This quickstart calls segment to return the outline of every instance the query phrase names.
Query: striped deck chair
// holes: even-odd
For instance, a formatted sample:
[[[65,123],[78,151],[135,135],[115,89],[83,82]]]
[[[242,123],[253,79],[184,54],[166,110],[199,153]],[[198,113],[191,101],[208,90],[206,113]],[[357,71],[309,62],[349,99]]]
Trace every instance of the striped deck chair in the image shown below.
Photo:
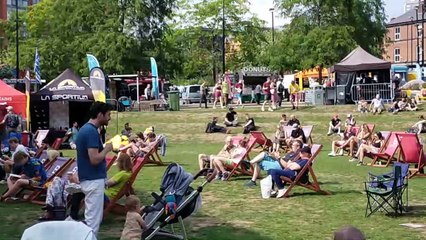
[[[148,158],[149,160],[149,155],[153,154],[154,148],[152,148],[152,150],[143,157],[137,157],[134,162],[134,164],[132,168],[132,174],[130,178],[126,184],[121,188],[117,195],[113,199],[109,199],[109,201],[106,205],[103,212],[103,218],[106,218],[110,211],[121,214],[125,214],[126,210],[124,206],[118,203],[119,200],[125,196],[127,196],[132,193],[134,192],[132,186],[137,177],[138,174],[143,167],[147,162]]]
[[[75,160],[71,158],[59,157],[50,164],[52,165],[46,169],[46,173],[47,177],[46,182],[43,186],[39,187],[30,187],[23,189],[26,190],[32,190],[32,192],[29,196],[27,200],[31,202],[37,198],[47,190],[47,188],[54,177],[63,172],[68,166],[74,162],[75,162]]]
[[[397,140],[396,133],[398,132],[391,132],[387,139],[386,138],[385,142],[378,153],[370,153],[368,157],[372,157],[373,161],[371,162],[371,166],[380,167],[387,167],[392,161],[397,159],[394,156],[397,151],[399,147],[398,138]],[[382,163],[385,162],[384,164]]]
[[[406,163],[414,166],[409,168],[409,179],[416,175],[421,176],[425,176],[423,169],[426,163],[426,158],[424,154],[423,147],[420,142],[417,134],[411,133],[396,133],[396,137],[400,148],[401,153],[398,160],[401,160]]]
[[[296,186],[301,186],[316,192],[321,193],[325,195],[331,195],[331,193],[327,191],[321,189],[321,188],[318,182],[312,166],[315,160],[315,159],[320,152],[322,148],[322,145],[318,144],[313,144],[311,148],[312,155],[308,162],[306,164],[298,173],[298,174],[294,180],[292,180],[288,178],[282,176],[281,179],[285,182],[289,183],[289,186],[284,196],[284,197],[288,197],[292,189]],[[311,182],[309,179],[309,175],[312,180]]]
[[[151,149],[153,149],[148,156],[147,162],[145,163],[150,164],[155,164],[159,166],[163,166],[165,165],[162,161],[158,153],[158,150],[160,146],[160,141],[162,140],[158,138],[151,146],[150,145]]]
[[[307,126],[302,126],[302,129],[304,132],[305,137],[307,142],[305,143],[308,143],[313,144],[312,135],[311,137],[314,125],[313,127],[313,125],[309,125]]]
[[[229,180],[233,175],[242,175],[251,176],[253,175],[253,171],[252,167],[249,163],[248,166],[250,167],[245,166],[244,163],[245,160],[249,160],[249,154],[252,150],[253,148],[256,144],[256,140],[254,137],[250,137],[246,145],[245,149],[246,149],[245,153],[237,163],[233,163],[233,166],[229,166],[227,167],[230,171],[230,173],[227,179],[225,180]]]
[[[54,142],[51,147],[51,148],[55,150],[59,150],[62,144],[63,140],[62,138],[56,138]]]
[[[268,150],[269,147],[272,147],[272,142],[263,132],[259,131],[251,131],[250,134],[251,135],[250,139],[252,139],[252,137],[257,145],[252,149],[260,152],[266,150]]]

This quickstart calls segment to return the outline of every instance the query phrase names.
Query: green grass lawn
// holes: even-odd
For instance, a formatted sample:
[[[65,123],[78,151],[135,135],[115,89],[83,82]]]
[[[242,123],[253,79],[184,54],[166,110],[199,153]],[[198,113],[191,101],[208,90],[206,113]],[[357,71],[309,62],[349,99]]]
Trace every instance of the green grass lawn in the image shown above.
[[[332,239],[333,232],[346,225],[352,225],[361,229],[369,239],[426,239],[426,232],[424,228],[413,230],[398,225],[402,223],[426,223],[426,179],[418,177],[409,180],[409,204],[414,207],[411,212],[401,217],[392,218],[379,213],[365,219],[366,197],[363,190],[368,171],[378,173],[392,170],[369,167],[357,167],[355,163],[350,163],[347,156],[330,158],[327,154],[331,148],[331,140],[338,137],[326,137],[328,122],[332,114],[339,113],[343,119],[346,114],[353,111],[354,106],[325,106],[313,108],[307,107],[295,113],[304,125],[314,125],[313,141],[324,145],[323,149],[314,165],[314,169],[323,189],[333,192],[331,196],[323,196],[298,187],[294,189],[290,199],[261,199],[260,187],[246,188],[244,184],[248,178],[244,177],[234,178],[228,182],[217,181],[207,185],[202,195],[203,207],[200,212],[185,220],[190,239],[311,239]],[[207,110],[194,109],[176,112],[119,113],[119,127],[129,121],[135,131],[142,130],[151,125],[156,126],[156,132],[166,134],[169,141],[167,156],[162,159],[166,162],[176,162],[184,166],[187,171],[194,173],[198,170],[197,157],[199,153],[215,154],[223,144],[224,134],[204,134],[206,122],[214,115],[221,116],[225,114],[224,110]],[[0,203],[0,239],[19,239],[24,229],[35,223],[37,218],[42,212],[39,206],[28,204]],[[404,130],[411,126],[417,119],[419,112],[394,115],[386,113],[379,116],[354,114],[358,123],[376,123],[376,130]],[[160,181],[165,167],[149,166],[143,168],[138,177],[135,188],[143,203],[149,205],[152,201],[148,195],[153,191],[158,191]],[[249,112],[267,136],[272,136],[276,126],[282,113],[292,114],[288,108],[274,112],[260,112],[258,108],[247,108],[243,110],[237,109],[242,119],[242,112]],[[124,222],[124,217],[111,214],[101,226],[100,239],[119,239]],[[113,119],[108,130],[109,135],[115,134],[115,119]],[[234,132],[240,134],[243,129],[235,127]],[[75,152],[65,151],[65,155],[74,156]],[[197,180],[194,185],[201,183]]]

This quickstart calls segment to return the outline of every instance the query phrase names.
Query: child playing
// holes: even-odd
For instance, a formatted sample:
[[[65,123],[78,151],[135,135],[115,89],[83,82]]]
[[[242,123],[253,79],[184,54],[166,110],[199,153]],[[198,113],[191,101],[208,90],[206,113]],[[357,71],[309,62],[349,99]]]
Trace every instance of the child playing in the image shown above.
[[[140,214],[141,205],[140,200],[137,196],[133,195],[131,195],[126,198],[125,206],[128,211],[127,213],[123,231],[120,240],[140,240],[142,235],[142,232],[148,230],[147,226],[145,222]]]
[[[35,159],[31,159],[26,153],[19,151],[14,154],[13,160],[15,165],[14,170],[21,175],[18,177],[10,176],[7,180],[8,190],[5,194],[0,197],[0,202],[3,201],[17,193],[25,186],[42,186],[45,182],[47,178],[45,170],[43,166],[40,161]]]

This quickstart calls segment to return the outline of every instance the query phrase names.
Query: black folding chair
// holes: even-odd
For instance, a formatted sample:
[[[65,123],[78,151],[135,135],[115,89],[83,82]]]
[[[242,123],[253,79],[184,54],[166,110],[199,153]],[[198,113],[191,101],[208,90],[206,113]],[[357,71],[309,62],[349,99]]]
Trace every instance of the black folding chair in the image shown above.
[[[369,174],[369,182],[365,182],[365,189],[367,196],[367,205],[365,215],[367,217],[380,210],[384,211],[389,215],[396,216],[401,214],[405,211],[407,211],[408,203],[408,171],[409,165],[397,162],[394,165],[393,172],[382,175],[377,175]]]

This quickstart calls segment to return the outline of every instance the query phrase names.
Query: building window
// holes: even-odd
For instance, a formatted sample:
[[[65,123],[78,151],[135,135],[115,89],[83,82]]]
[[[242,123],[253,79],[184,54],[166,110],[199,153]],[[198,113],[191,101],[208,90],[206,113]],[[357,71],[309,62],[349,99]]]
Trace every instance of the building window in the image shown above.
[[[400,39],[400,27],[396,27],[395,30],[395,41],[399,41]]]
[[[400,49],[399,48],[395,48],[394,51],[394,62],[400,62]]]

